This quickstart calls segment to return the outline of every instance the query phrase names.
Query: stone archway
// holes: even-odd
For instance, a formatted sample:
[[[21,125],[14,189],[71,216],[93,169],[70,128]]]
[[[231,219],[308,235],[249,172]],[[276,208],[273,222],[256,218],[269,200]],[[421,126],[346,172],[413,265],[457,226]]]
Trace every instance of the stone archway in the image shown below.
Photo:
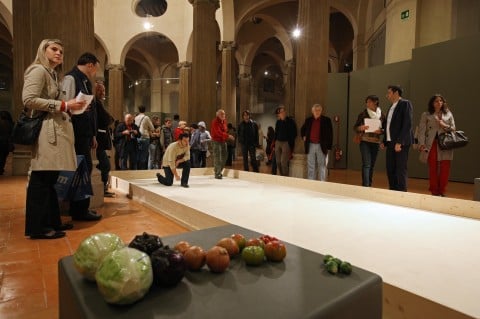
[[[178,105],[172,106],[163,106],[162,91],[163,80],[161,74],[166,65],[175,65],[179,62],[178,51],[173,42],[161,33],[153,32],[147,32],[136,35],[126,43],[121,55],[121,63],[125,66],[123,86],[125,91],[124,96],[124,110],[133,112],[140,103],[145,106],[147,111],[161,112],[163,108],[168,109],[178,109]]]

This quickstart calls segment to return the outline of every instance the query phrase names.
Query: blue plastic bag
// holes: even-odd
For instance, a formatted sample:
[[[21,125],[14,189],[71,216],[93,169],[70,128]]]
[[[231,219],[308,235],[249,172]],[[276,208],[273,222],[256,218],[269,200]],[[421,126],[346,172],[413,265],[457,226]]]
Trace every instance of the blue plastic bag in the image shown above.
[[[88,197],[93,196],[93,191],[91,183],[91,179],[85,159],[83,155],[77,155],[77,171],[61,171],[57,180],[55,187],[59,200],[70,201],[70,200],[75,201],[82,200]]]

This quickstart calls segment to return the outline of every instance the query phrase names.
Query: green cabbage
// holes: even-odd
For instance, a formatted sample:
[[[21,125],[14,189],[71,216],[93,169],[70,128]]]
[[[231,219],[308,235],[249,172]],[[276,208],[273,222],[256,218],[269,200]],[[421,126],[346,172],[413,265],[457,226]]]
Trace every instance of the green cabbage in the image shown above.
[[[113,251],[124,247],[125,245],[118,235],[111,233],[97,233],[88,237],[82,241],[73,256],[76,269],[88,280],[95,281],[95,274],[100,263],[106,255]]]
[[[124,305],[133,303],[142,298],[148,292],[153,281],[153,273],[150,259],[148,255],[134,248],[125,247],[112,252],[105,257],[101,263],[96,274],[97,285],[101,294],[108,303]]]

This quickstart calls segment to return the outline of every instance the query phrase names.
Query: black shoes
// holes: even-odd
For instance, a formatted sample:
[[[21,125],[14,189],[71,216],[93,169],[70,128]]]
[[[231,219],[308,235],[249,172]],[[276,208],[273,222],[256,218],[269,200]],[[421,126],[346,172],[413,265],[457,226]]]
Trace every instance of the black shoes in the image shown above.
[[[222,174],[217,174],[219,175],[215,175],[215,179],[222,179],[223,175],[222,177]]]
[[[187,184],[181,184],[181,187],[188,188],[189,188],[189,185]]]
[[[101,219],[102,217],[102,215],[97,214],[95,211],[89,210],[88,211],[82,214],[72,214],[72,219],[78,221],[97,221]]]
[[[70,223],[63,223],[65,224],[61,224],[58,228],[54,229],[58,232],[59,231],[64,231],[73,229],[74,225]]]
[[[64,237],[66,234],[65,232],[61,231],[50,231],[50,232],[42,234],[35,235],[31,235],[30,238],[31,239],[55,239]]]

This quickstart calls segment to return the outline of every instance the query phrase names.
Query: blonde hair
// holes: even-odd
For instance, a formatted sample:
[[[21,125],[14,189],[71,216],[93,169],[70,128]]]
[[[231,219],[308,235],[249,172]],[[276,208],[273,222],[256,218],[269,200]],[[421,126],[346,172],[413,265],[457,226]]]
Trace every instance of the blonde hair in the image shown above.
[[[47,68],[47,69],[51,69],[49,60],[48,59],[45,54],[46,49],[51,45],[54,44],[60,45],[63,50],[64,46],[63,44],[60,40],[56,39],[45,39],[40,42],[35,59],[29,67],[29,68],[34,65],[36,64],[40,64]],[[62,64],[58,64],[54,69],[57,73],[60,73],[62,69]]]

